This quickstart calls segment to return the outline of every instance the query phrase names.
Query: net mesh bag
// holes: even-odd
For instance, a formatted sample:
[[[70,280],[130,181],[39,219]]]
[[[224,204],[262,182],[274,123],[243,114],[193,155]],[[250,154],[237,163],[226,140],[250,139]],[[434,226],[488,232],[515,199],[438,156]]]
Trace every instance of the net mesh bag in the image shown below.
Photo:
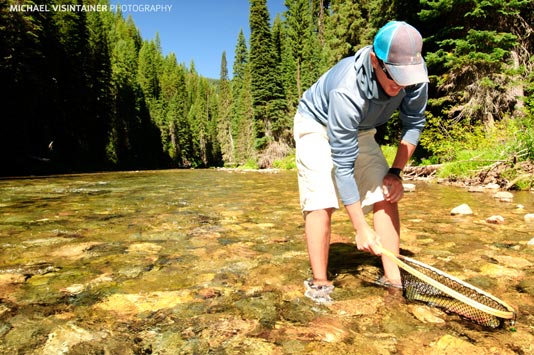
[[[477,288],[442,271],[418,261],[402,256],[398,256],[405,298],[412,301],[424,302],[431,306],[438,307],[450,313],[454,313],[483,326],[494,328],[501,327],[506,319],[513,324],[515,320],[515,313],[512,307],[495,297]]]

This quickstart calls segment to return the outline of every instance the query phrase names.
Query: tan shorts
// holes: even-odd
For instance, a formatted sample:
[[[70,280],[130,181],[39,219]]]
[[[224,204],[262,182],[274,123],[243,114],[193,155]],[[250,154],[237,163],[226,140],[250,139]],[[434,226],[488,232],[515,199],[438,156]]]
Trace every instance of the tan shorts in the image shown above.
[[[333,163],[331,157],[331,152],[325,127],[316,121],[305,117],[297,112],[294,121],[294,136],[296,144],[296,157],[301,208],[303,212],[329,208],[339,208],[339,202],[335,187],[333,175]],[[365,213],[372,211],[374,203],[384,200],[382,189],[383,178],[387,173],[389,167],[380,147],[374,138],[376,130],[372,129],[358,132],[359,146],[359,155],[355,163],[355,177],[359,190],[361,202]]]

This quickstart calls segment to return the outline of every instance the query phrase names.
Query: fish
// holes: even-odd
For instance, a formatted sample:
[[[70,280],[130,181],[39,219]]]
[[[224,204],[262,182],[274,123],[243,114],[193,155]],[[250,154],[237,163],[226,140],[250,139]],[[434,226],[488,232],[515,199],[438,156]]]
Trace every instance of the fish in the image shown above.
[[[466,303],[453,298],[441,295],[427,295],[416,292],[411,292],[409,299],[426,303],[430,306],[441,308],[447,312],[457,314],[478,324],[496,329],[502,325],[502,319],[490,314],[486,313],[466,304]]]

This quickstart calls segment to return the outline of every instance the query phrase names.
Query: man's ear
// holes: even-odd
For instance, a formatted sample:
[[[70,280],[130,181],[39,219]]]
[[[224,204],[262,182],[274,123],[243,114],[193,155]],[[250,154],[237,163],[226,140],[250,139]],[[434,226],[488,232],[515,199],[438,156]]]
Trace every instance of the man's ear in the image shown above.
[[[372,66],[376,69],[378,64],[378,60],[375,53],[373,52],[375,51],[371,51],[370,54],[371,62]]]

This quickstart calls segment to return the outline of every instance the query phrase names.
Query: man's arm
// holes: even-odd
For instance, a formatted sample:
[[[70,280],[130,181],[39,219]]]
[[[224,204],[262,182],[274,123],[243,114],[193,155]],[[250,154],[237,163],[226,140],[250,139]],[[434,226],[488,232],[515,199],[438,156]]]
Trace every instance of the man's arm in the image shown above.
[[[387,173],[383,180],[383,189],[385,198],[387,202],[395,203],[401,200],[403,196],[404,190],[401,179],[395,175]],[[398,169],[403,170],[406,165],[416,149],[416,145],[407,142],[402,140],[399,145],[397,151],[392,167]]]
[[[356,239],[357,249],[365,251],[370,252],[376,255],[380,255],[381,254],[379,246],[380,246],[380,238],[372,228],[368,224],[365,219],[365,216],[362,209],[360,201],[345,206],[353,227],[356,232]]]

